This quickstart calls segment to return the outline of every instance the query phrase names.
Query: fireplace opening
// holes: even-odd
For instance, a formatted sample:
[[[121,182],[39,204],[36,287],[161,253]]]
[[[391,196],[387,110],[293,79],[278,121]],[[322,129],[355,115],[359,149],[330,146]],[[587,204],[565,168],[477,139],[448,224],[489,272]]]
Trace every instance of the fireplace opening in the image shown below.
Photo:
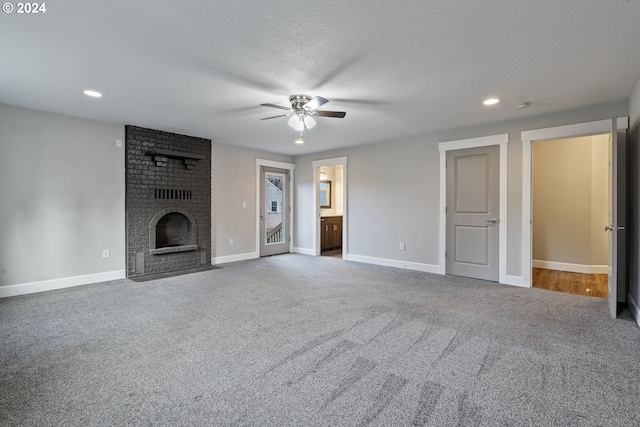
[[[198,225],[193,215],[183,208],[175,207],[170,207],[157,212],[149,224],[149,253],[152,255],[160,255],[179,252],[194,251],[200,249],[198,245]]]
[[[159,220],[156,226],[156,248],[160,248],[181,246],[190,244],[189,239],[190,223],[187,217],[180,213],[174,212],[166,215]]]

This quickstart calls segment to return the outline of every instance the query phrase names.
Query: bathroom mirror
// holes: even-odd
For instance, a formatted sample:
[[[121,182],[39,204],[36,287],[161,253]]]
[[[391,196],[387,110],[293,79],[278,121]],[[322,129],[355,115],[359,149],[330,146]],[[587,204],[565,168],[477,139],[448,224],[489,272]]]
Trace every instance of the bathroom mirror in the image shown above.
[[[327,180],[321,180],[320,183],[320,189],[319,193],[320,199],[320,207],[326,209],[331,207],[331,181]]]

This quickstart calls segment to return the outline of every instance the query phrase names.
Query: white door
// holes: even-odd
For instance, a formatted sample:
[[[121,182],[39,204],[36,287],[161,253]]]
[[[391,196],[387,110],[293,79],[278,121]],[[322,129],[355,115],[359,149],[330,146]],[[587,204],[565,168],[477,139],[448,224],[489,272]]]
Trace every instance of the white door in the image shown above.
[[[260,256],[266,256],[284,253],[290,252],[289,225],[290,217],[289,196],[289,174],[287,170],[283,170],[261,167],[261,192],[260,197],[261,201],[260,208]]]
[[[626,135],[623,131],[619,136],[617,129],[615,117],[611,122],[610,143],[609,175],[610,191],[609,216],[609,225],[605,229],[609,234],[608,244],[609,250],[608,295],[609,310],[612,318],[617,318],[619,302],[625,302],[626,266],[626,184]]]
[[[446,274],[457,275],[495,281],[499,280],[499,173],[500,167],[499,146],[488,146],[447,152],[447,159],[446,252]]]

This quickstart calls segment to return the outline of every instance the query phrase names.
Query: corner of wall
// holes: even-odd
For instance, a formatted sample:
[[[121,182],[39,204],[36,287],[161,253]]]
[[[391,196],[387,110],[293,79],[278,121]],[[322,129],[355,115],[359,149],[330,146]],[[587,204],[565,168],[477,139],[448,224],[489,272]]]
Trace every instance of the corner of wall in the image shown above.
[[[633,129],[635,126],[640,124],[640,78],[638,78],[632,90],[629,100],[629,105],[630,125],[629,129]]]
[[[640,308],[631,294],[630,292],[627,296],[628,306],[630,312],[632,316],[635,320],[639,327],[640,325]]]

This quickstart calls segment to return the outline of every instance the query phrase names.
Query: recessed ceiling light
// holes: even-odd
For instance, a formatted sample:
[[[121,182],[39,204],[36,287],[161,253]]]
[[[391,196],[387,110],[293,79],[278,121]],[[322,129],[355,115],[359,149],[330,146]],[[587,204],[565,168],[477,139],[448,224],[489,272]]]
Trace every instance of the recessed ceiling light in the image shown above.
[[[489,98],[484,101],[483,104],[488,106],[490,105],[494,105],[500,102],[500,99],[496,98]]]
[[[530,103],[528,102],[524,102],[514,107],[517,109],[524,109],[530,106]]]
[[[86,95],[93,97],[98,97],[96,98],[102,97],[102,94],[96,91],[90,90],[85,90],[82,92]]]
[[[301,136],[300,138],[295,140],[295,143],[298,144],[303,144],[304,142]]]

